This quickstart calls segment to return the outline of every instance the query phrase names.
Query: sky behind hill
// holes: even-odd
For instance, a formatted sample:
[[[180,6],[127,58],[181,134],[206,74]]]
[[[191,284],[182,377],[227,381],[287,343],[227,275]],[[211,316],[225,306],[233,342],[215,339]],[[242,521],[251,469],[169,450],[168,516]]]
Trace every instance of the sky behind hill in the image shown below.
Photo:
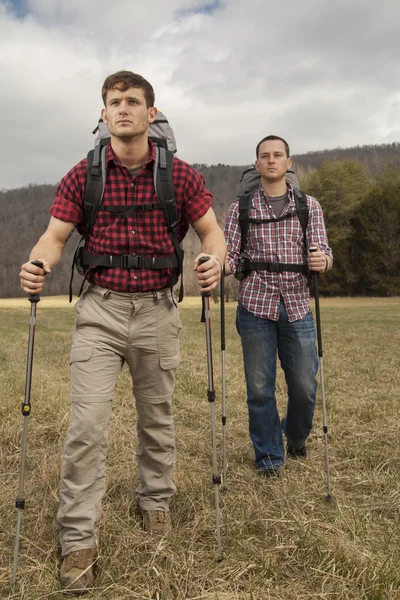
[[[56,183],[93,145],[92,133],[102,108],[100,90],[106,75],[121,69],[135,70],[147,78],[155,88],[157,105],[168,117],[176,135],[179,156],[189,162],[205,163],[248,164],[254,160],[254,149],[260,138],[272,133],[286,137],[294,154],[329,148],[400,141],[400,38],[398,34],[400,3],[392,0],[311,0],[279,2],[264,0],[155,0],[151,3],[135,0],[0,0],[0,77],[2,82],[0,98],[2,140],[0,162],[0,190],[33,183]]]

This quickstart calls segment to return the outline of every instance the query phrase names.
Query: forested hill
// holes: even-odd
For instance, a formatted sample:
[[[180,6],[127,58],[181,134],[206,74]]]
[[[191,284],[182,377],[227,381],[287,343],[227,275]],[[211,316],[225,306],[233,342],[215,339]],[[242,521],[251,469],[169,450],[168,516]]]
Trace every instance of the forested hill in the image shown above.
[[[335,269],[321,280],[321,293],[335,295],[398,295],[400,291],[400,163],[400,143],[323,151],[294,156],[294,168],[301,180],[301,188],[319,200],[323,208],[330,242],[335,256]],[[0,229],[1,233],[0,252],[0,297],[24,296],[20,290],[18,276],[21,264],[27,260],[30,250],[47,226],[56,185],[37,185],[0,192]],[[237,184],[245,166],[209,165],[193,165],[204,175],[207,186],[214,195],[213,208],[222,227],[230,203],[235,199]],[[46,295],[66,294],[68,290],[72,257],[79,238],[76,232],[68,243],[61,262],[46,282]],[[198,291],[192,269],[193,259],[199,250],[199,242],[191,228],[184,242],[185,254],[184,283],[186,295],[196,295]],[[234,278],[227,278],[226,288],[233,296],[238,288]],[[76,275],[74,290],[79,288],[80,276]]]
[[[293,156],[294,165],[296,166],[298,174],[301,176],[313,169],[318,169],[324,161],[338,161],[349,160],[356,161],[364,165],[371,175],[376,175],[386,166],[390,165],[400,170],[400,143],[396,142],[391,144],[357,146],[349,148],[339,148],[319,151]]]

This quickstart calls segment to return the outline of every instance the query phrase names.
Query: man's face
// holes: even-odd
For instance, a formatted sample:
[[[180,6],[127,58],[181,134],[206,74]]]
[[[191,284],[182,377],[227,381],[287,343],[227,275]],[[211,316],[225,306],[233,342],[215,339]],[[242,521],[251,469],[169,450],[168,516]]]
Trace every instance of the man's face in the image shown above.
[[[148,124],[154,121],[157,111],[155,107],[147,107],[143,89],[133,87],[123,92],[115,88],[107,92],[106,101],[106,105],[102,112],[102,117],[112,135],[119,138],[128,138],[143,135],[148,129]]]
[[[267,140],[261,144],[257,161],[255,166],[262,178],[272,183],[280,180],[285,177],[286,171],[291,167],[292,163],[291,159],[287,157],[285,146],[281,140]]]

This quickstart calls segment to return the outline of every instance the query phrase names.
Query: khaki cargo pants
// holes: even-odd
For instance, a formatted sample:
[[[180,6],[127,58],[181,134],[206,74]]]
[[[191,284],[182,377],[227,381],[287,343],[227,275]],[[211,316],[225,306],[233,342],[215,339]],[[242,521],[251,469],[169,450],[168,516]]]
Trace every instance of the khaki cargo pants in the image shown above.
[[[175,488],[173,477],[175,458],[175,441],[172,412],[172,397],[176,369],[180,362],[179,337],[181,326],[179,312],[169,289],[147,293],[118,293],[91,284],[76,304],[76,321],[70,358],[72,413],[63,456],[60,491],[60,503],[57,519],[63,556],[73,551],[95,546],[96,524],[101,514],[101,502],[105,491],[108,438],[112,401],[117,380],[125,361],[129,367],[133,382],[133,393],[136,400],[138,449],[137,456],[139,474],[138,499],[141,508],[167,510]]]

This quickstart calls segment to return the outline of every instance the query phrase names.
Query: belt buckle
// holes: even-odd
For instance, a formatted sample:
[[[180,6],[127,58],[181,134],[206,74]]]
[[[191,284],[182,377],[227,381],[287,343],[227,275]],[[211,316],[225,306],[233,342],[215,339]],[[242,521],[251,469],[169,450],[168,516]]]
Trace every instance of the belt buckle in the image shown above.
[[[130,254],[132,255],[122,255],[122,268],[130,268],[135,265],[131,265],[129,264],[131,257],[135,257],[137,255],[133,254]]]
[[[281,267],[280,263],[275,262],[271,262],[270,265],[270,272],[274,272],[277,273],[281,272]]]
[[[140,269],[141,265],[140,264],[140,259],[143,257],[136,255],[138,254],[131,254],[131,255],[133,259],[134,264],[133,265],[134,269]]]

